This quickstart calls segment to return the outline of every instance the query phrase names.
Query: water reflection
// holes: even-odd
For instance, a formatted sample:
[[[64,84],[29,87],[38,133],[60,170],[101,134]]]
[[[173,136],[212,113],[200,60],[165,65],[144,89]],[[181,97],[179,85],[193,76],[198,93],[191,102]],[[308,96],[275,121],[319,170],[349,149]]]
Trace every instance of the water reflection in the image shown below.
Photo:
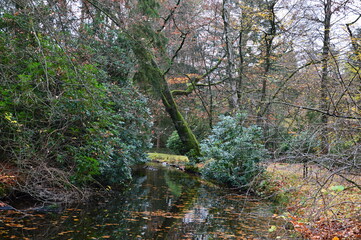
[[[251,201],[245,197],[202,183],[198,178],[164,166],[151,164],[146,166],[142,166],[135,169],[135,179],[127,191],[95,206],[85,206],[67,209],[60,214],[54,213],[38,214],[8,213],[2,212],[0,220],[0,239],[37,239],[41,240],[48,239],[86,239],[266,239],[269,227],[273,224],[269,205],[261,202]]]

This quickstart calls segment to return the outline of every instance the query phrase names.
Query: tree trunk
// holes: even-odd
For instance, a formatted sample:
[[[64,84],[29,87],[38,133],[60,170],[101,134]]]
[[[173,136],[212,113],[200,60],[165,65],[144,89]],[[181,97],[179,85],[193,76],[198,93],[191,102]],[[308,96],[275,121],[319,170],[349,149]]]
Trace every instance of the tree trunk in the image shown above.
[[[234,62],[235,62],[234,57],[232,45],[232,41],[229,28],[230,16],[229,11],[228,13],[229,4],[227,0],[223,0],[222,7],[222,13],[224,37],[226,54],[227,58],[226,72],[231,91],[231,94],[229,100],[229,105],[231,109],[237,109],[239,108],[238,104],[237,83],[234,77],[233,78]]]
[[[261,96],[257,117],[257,124],[262,126],[264,116],[267,115],[269,105],[266,104],[267,92],[267,81],[268,75],[271,69],[271,61],[273,45],[273,41],[276,35],[276,16],[274,10],[277,1],[272,1],[267,4],[267,13],[269,16],[268,22],[269,24],[269,28],[267,32],[266,31],[263,38],[264,42],[264,75],[262,81]]]
[[[186,152],[194,151],[193,152],[194,156],[199,156],[200,154],[200,150],[199,143],[186,121],[178,109],[178,107],[167,85],[164,86],[165,89],[162,92],[162,101],[164,105],[167,112],[171,118],[179,136],[185,148]],[[166,83],[165,79],[163,78],[164,82]]]
[[[241,25],[241,29],[239,32],[239,44],[238,49],[240,61],[239,62],[238,72],[239,76],[237,84],[237,94],[238,106],[241,106],[241,102],[243,91],[243,84],[244,66],[244,44],[243,37],[244,33],[243,26],[243,21],[242,19]]]
[[[332,13],[331,8],[331,0],[327,0],[324,6],[324,11],[325,15],[324,22],[324,35],[323,39],[322,58],[321,62],[322,64],[321,82],[320,97],[320,109],[324,112],[329,112],[328,105],[328,87],[327,89],[328,81],[328,58],[330,50],[330,39],[331,17]],[[325,113],[321,117],[321,122],[323,130],[322,131],[322,152],[327,154],[328,150],[327,132],[328,117]]]
[[[143,47],[141,42],[137,42],[137,43],[133,45],[133,50],[138,60],[139,67],[139,71],[142,78],[141,80],[150,83],[153,90],[157,95],[159,95],[165,108],[165,109],[171,118],[175,128],[181,140],[184,145],[186,152],[191,152],[192,156],[200,156],[200,148],[199,143],[189,126],[187,122],[180,112],[172,94],[170,90],[164,74],[155,61],[153,55],[144,47]]]

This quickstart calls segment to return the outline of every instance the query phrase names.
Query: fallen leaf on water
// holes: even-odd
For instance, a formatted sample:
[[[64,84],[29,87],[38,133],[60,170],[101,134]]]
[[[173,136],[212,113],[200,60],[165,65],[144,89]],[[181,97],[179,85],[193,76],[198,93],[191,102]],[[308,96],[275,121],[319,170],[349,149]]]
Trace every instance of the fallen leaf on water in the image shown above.
[[[35,230],[39,228],[36,227],[23,227],[24,230]]]
[[[21,228],[25,226],[21,224],[11,223],[6,223],[5,225],[9,227],[17,227]]]
[[[71,233],[75,232],[72,230],[68,230],[70,231],[66,231],[58,233],[58,235],[62,235],[70,233]]]

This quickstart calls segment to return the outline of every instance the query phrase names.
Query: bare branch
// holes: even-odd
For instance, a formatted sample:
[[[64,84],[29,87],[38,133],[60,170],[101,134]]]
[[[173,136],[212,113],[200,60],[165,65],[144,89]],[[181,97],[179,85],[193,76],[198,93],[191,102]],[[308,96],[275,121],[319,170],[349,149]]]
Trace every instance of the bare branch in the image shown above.
[[[271,101],[273,101],[283,89],[284,87],[295,75],[297,73],[301,70],[311,65],[318,64],[322,62],[320,61],[315,61],[311,60],[311,61],[299,67],[288,76],[284,79],[283,80],[281,85],[273,95],[270,99],[270,102],[266,105],[262,113],[263,116],[267,110],[269,106],[272,102]]]
[[[175,58],[176,58],[183,47],[187,36],[187,33],[181,33],[183,34],[181,36],[182,40],[174,55],[172,57],[170,64],[168,68],[164,73],[163,75],[165,75],[169,72],[171,68],[174,63]]]
[[[107,16],[117,27],[122,28],[123,24],[119,22],[119,19],[113,14],[108,10],[103,8],[103,7],[99,5],[99,3],[95,0],[87,0],[92,6],[99,10]]]
[[[194,91],[196,86],[209,86],[209,84],[199,84],[198,82],[204,79],[205,78],[218,68],[218,67],[222,62],[225,56],[225,54],[223,57],[218,60],[217,64],[207,71],[207,72],[200,76],[195,78],[190,78],[187,74],[186,76],[190,81],[190,83],[187,88],[186,90],[173,90],[171,93],[174,95],[188,95]],[[211,84],[214,85],[224,82],[223,81],[223,79],[222,81],[215,83]]]
[[[267,104],[281,104],[297,108],[302,109],[318,112],[328,116],[333,117],[347,119],[361,120],[361,117],[349,116],[345,115],[341,115],[333,113],[332,113],[315,108],[303,106],[296,105],[291,103],[283,102],[273,101],[275,102],[270,102]]]
[[[163,24],[160,29],[157,30],[158,33],[162,31],[163,31],[163,30],[165,27],[168,21],[173,17],[174,13],[179,6],[181,1],[182,0],[178,0],[176,4],[171,10],[171,11],[167,17],[162,19],[164,19],[164,20]]]

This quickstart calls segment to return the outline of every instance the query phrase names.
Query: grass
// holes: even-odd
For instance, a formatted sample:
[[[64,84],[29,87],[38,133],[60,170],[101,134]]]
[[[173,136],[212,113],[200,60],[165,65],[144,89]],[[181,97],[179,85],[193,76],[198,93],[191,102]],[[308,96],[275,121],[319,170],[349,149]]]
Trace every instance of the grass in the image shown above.
[[[180,155],[167,154],[163,153],[148,153],[149,158],[154,161],[163,162],[165,162],[169,164],[180,165],[185,165],[190,162],[189,161],[188,157]]]

